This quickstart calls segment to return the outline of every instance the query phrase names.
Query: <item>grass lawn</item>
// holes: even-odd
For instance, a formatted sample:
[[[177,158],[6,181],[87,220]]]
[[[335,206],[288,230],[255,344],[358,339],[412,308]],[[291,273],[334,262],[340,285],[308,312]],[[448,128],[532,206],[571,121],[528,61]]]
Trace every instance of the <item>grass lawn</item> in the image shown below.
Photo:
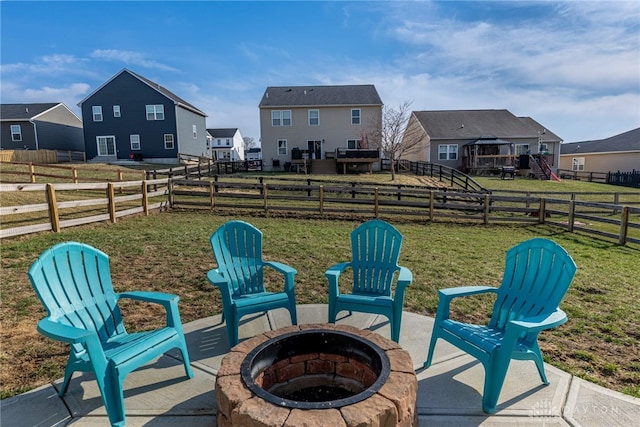
[[[115,290],[153,290],[179,294],[182,320],[187,322],[221,312],[220,294],[206,280],[206,271],[215,266],[208,239],[218,226],[231,219],[244,219],[264,231],[265,259],[281,261],[297,268],[296,289],[298,304],[327,302],[327,287],[323,272],[333,263],[350,259],[349,234],[361,221],[271,217],[212,213],[207,211],[174,210],[150,215],[122,218],[115,224],[101,223],[65,229],[60,233],[43,233],[2,240],[0,244],[2,273],[0,281],[2,308],[0,313],[1,329],[0,365],[1,397],[5,398],[28,390],[62,377],[68,351],[66,346],[40,336],[36,330],[36,323],[45,313],[29,283],[25,272],[43,250],[61,241],[74,240],[92,245],[109,254]],[[405,310],[431,316],[435,313],[438,288],[472,284],[499,285],[506,249],[522,241],[537,236],[551,238],[564,247],[573,257],[579,268],[573,284],[561,306],[569,315],[569,323],[541,335],[541,346],[547,362],[580,377],[640,398],[640,308],[640,248],[622,247],[611,242],[546,226],[518,225],[509,226],[403,222],[388,218],[405,235],[401,263],[413,271],[414,283],[407,289]],[[154,306],[129,304],[122,306],[129,331],[149,329],[163,324],[162,311]],[[454,316],[468,321],[485,322],[490,314],[492,301],[487,298],[471,298],[454,304]],[[536,191],[593,191],[580,183],[562,181],[579,187],[573,190],[540,190]],[[627,191],[623,188],[591,184],[604,191]],[[269,287],[278,287],[277,278],[268,275]],[[495,184],[520,185],[518,180]],[[539,183],[531,180],[530,187]]]

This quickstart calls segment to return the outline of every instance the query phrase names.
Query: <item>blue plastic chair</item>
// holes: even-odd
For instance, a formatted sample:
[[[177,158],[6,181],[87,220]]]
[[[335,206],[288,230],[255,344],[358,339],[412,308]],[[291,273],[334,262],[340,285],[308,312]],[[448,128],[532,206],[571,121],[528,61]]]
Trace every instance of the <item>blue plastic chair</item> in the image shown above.
[[[507,252],[505,268],[501,286],[497,288],[485,286],[469,286],[439,290],[439,301],[425,367],[431,366],[436,341],[440,338],[449,342],[477,359],[484,365],[485,377],[482,404],[485,413],[495,413],[496,406],[511,359],[535,361],[542,383],[548,384],[544,369],[544,365],[537,338],[540,331],[559,326],[567,321],[567,316],[558,306],[568,290],[576,271],[576,266],[573,260],[561,246],[548,239],[535,238],[516,245]],[[490,321],[486,326],[463,323],[450,319],[449,306],[453,298],[493,292],[497,295]]]
[[[400,232],[387,222],[380,220],[370,220],[357,227],[351,234],[351,242],[352,258],[351,262],[344,262],[333,265],[325,273],[329,285],[328,318],[330,323],[335,323],[338,312],[345,310],[384,315],[390,320],[391,337],[395,342],[399,341],[405,291],[406,287],[412,282],[412,274],[409,269],[398,265],[403,238]],[[339,288],[339,278],[349,267],[352,271],[353,279],[353,286],[350,294],[341,294]],[[395,292],[392,296],[392,288],[395,282]]]
[[[70,352],[59,396],[63,396],[67,390],[74,371],[94,372],[109,419],[113,426],[125,426],[125,413],[123,391],[123,383],[127,374],[175,347],[181,352],[186,374],[189,378],[193,377],[178,308],[179,296],[155,292],[131,292],[115,293],[112,285],[108,255],[86,244],[74,242],[64,242],[56,245],[42,253],[29,269],[28,275],[32,285],[48,314],[37,326],[38,331],[49,338],[70,343]],[[117,303],[122,298],[162,304],[166,311],[166,327],[148,332],[126,333]]]
[[[278,308],[284,308],[289,311],[292,324],[297,326],[297,320],[294,281],[297,270],[280,262],[270,261],[264,261],[262,257],[262,246],[263,236],[262,232],[249,223],[235,220],[225,223],[214,232],[210,238],[211,245],[217,264],[217,268],[210,270],[207,275],[209,282],[220,290],[222,296],[223,312],[223,319],[226,323],[229,345],[233,348],[238,342],[238,332],[239,322],[242,317],[249,314],[264,312]],[[264,281],[264,267],[269,267],[282,274],[284,281],[284,288],[282,292],[270,292],[265,290]]]

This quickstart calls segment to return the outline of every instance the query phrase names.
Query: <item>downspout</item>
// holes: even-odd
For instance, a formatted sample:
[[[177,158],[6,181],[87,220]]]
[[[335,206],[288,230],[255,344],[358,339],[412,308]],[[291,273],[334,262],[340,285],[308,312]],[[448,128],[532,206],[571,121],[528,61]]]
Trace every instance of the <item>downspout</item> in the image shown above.
[[[33,126],[35,141],[35,149],[38,150],[39,150],[39,144],[38,140],[37,127],[35,122],[31,119],[29,121]]]

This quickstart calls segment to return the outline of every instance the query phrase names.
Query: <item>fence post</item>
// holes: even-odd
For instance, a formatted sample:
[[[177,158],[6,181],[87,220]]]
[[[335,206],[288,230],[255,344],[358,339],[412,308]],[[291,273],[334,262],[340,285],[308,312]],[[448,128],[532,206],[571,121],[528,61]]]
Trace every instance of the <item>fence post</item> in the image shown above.
[[[352,188],[351,195],[352,195],[352,199],[355,199],[355,189],[356,183],[354,182],[351,183]]]
[[[401,200],[401,196],[402,186],[400,185],[398,185],[397,200],[399,201]]]
[[[60,230],[59,214],[57,206],[55,189],[53,184],[49,183],[46,186],[46,195],[47,201],[49,208],[49,216],[51,225],[54,232],[59,232]]]
[[[546,209],[546,201],[544,198],[540,198],[539,204],[538,221],[539,224],[543,224],[545,223]]]
[[[174,204],[173,184],[173,179],[170,177],[169,176],[167,185],[168,191],[168,195],[169,207],[172,208]]]
[[[307,193],[308,197],[311,197],[311,179],[307,179],[307,183],[308,187]]]
[[[484,206],[483,213],[484,219],[483,217],[484,225],[487,225],[489,222],[489,214],[490,198],[489,194],[485,194],[484,201]]]
[[[324,208],[323,203],[324,205],[324,187],[325,186],[321,185],[319,187],[319,210],[320,214],[323,214]]]
[[[435,196],[435,192],[434,190],[430,190],[429,201],[429,219],[432,223],[434,219],[434,210]]]
[[[146,181],[142,180],[142,203],[143,209],[145,216],[149,216],[148,196],[148,191]]]
[[[379,191],[378,187],[375,187],[374,206],[374,212],[375,218],[378,218],[379,214]]]
[[[213,181],[210,181],[209,184],[210,201],[211,209],[213,210],[215,207],[215,186]]]
[[[619,193],[615,192],[617,193],[614,193],[614,203],[615,205],[619,205]],[[614,207],[613,212],[614,215],[618,213],[618,209],[615,208]]]
[[[72,173],[73,183],[77,184],[78,182],[78,172],[76,168],[74,166],[72,169]]]
[[[625,245],[626,243],[628,233],[629,213],[629,208],[628,206],[624,206],[622,210],[621,222],[619,242],[620,245]]]
[[[259,183],[261,187],[260,192],[261,196],[262,194],[262,186],[264,183],[264,179],[263,177],[259,177]]]
[[[263,191],[264,209],[265,213],[269,212],[268,211],[268,197],[267,199],[268,191],[267,184],[263,184]]]
[[[31,183],[35,183],[36,181],[35,168],[34,164],[30,162],[29,165],[30,181]]]
[[[575,204],[575,200],[571,199],[569,206],[568,221],[568,231],[573,232],[574,230],[574,224]]]
[[[118,169],[117,172],[117,181],[123,181],[123,174],[121,169]]]
[[[114,223],[116,222],[115,196],[115,191],[113,183],[109,182],[107,185],[107,189],[108,207],[110,219],[111,222]]]

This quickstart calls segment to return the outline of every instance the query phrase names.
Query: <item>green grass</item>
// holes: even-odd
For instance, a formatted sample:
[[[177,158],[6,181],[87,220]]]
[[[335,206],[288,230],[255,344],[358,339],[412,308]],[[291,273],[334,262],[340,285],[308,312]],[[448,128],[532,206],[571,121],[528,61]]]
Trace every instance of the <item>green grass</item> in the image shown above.
[[[116,290],[153,290],[179,294],[182,319],[186,322],[221,313],[220,296],[206,281],[206,271],[215,266],[208,239],[218,226],[231,219],[244,219],[264,231],[264,259],[282,261],[297,268],[296,289],[298,304],[327,303],[327,290],[324,270],[333,263],[350,259],[349,234],[363,219],[324,219],[292,218],[240,212],[221,214],[209,211],[172,210],[145,217],[140,215],[119,219],[116,224],[100,223],[65,229],[60,233],[39,233],[0,241],[2,275],[0,279],[1,302],[0,396],[4,398],[32,389],[62,376],[67,354],[66,346],[40,336],[36,331],[36,324],[45,314],[28,281],[26,271],[41,252],[57,242],[73,240],[90,244],[109,254]],[[621,247],[610,241],[561,230],[555,227],[531,225],[462,225],[458,224],[405,222],[398,218],[386,218],[405,235],[401,263],[413,270],[414,282],[407,291],[404,309],[433,317],[437,304],[437,289],[476,283],[499,286],[506,249],[526,239],[539,236],[555,240],[571,254],[579,267],[573,284],[561,306],[569,315],[569,323],[541,335],[541,345],[546,361],[575,375],[640,398],[640,357],[637,350],[640,339],[640,315],[637,303],[640,299],[640,250],[633,246]],[[630,191],[624,188],[566,180],[555,184],[531,180],[498,180],[487,178],[484,186],[507,188],[526,186],[527,191],[591,191],[597,187],[603,192]],[[142,330],[162,324],[161,312],[150,307],[125,304],[123,309],[129,330]],[[490,314],[492,300],[488,298],[470,298],[454,303],[454,315],[466,321],[485,322]],[[268,287],[275,288],[281,285],[276,277],[268,275]],[[388,175],[363,175],[388,182]]]

